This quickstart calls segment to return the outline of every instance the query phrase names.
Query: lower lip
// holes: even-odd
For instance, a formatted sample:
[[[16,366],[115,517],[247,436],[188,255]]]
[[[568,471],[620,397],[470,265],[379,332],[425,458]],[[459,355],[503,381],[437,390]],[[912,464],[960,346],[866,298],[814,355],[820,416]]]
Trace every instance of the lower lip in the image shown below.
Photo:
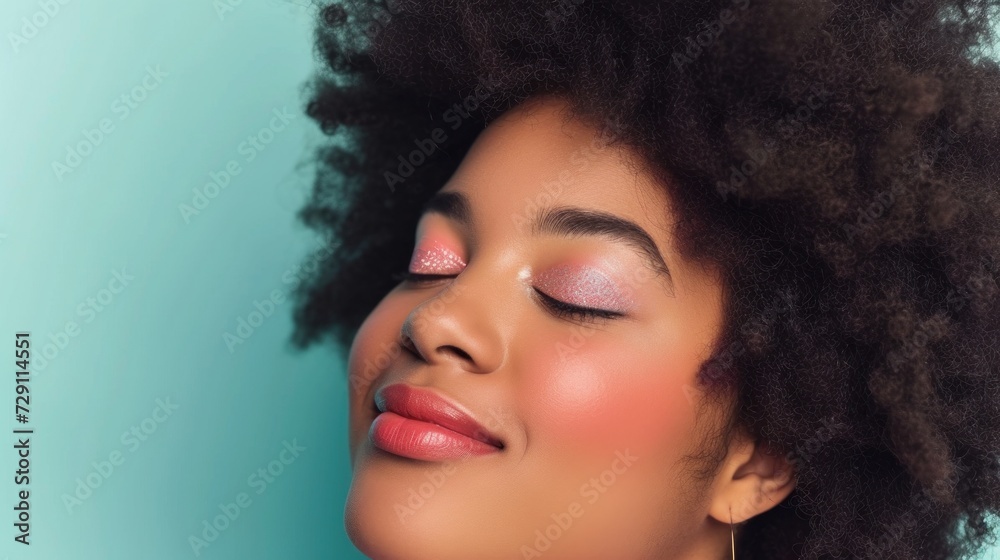
[[[499,448],[432,423],[416,420],[389,411],[380,413],[374,420],[369,431],[369,438],[376,447],[390,453],[404,457],[427,461],[437,461],[457,459],[470,456],[484,455],[499,452]]]

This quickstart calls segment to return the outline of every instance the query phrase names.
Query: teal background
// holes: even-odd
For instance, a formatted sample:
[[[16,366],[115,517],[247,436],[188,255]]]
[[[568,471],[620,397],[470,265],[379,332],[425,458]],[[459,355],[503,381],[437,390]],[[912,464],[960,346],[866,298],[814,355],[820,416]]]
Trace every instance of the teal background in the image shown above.
[[[303,113],[302,85],[313,70],[311,9],[305,0],[246,0],[219,14],[212,0],[168,2],[67,2],[25,43],[11,44],[11,35],[44,8],[38,0],[0,2],[0,277],[0,345],[2,385],[0,474],[0,559],[262,559],[363,558],[345,536],[342,511],[350,476],[346,437],[346,392],[342,356],[322,347],[298,354],[289,347],[290,305],[286,299],[232,353],[222,338],[274,291],[290,294],[295,268],[319,241],[293,217],[310,185],[309,154],[322,135]],[[13,333],[31,330],[36,354],[69,320],[78,323],[78,333],[31,380],[31,546],[13,543],[15,491]],[[243,491],[252,501],[197,557],[188,540]],[[187,223],[179,209],[232,159],[243,170]],[[114,127],[79,165],[58,178],[51,165],[107,117]],[[295,117],[250,162],[240,143],[271,124],[272,110],[284,108]],[[305,448],[265,487],[247,477],[281,457],[284,440]],[[100,295],[122,266],[133,279],[98,311],[79,313],[78,306]],[[149,67],[166,73],[127,112],[113,101],[141,85]],[[101,483],[82,503],[68,508],[64,501],[89,474]],[[168,398],[178,408],[159,423],[151,419],[158,399]],[[94,466],[118,451],[123,460],[105,480]],[[146,420],[146,441],[122,439],[122,434]]]
[[[11,357],[14,331],[31,330],[36,354],[72,320],[78,329],[31,380],[31,547],[13,544],[14,456],[13,382],[0,382],[2,446],[0,495],[1,557],[17,559],[362,559],[343,531],[343,505],[350,479],[347,452],[345,358],[327,347],[296,354],[287,345],[291,324],[287,299],[241,344],[227,346],[225,338],[271,293],[290,294],[297,266],[319,241],[293,217],[310,185],[309,154],[322,136],[303,114],[302,86],[313,69],[311,9],[305,0],[206,0],[150,3],[16,0],[0,3],[0,268],[0,355]],[[252,502],[196,555],[189,540],[243,491]],[[202,210],[186,219],[180,208],[233,159],[242,169]],[[114,126],[76,167],[60,176],[52,167],[105,118]],[[272,123],[273,111],[284,108],[295,117],[250,161],[240,144]],[[247,479],[280,457],[286,440],[305,448],[266,487]],[[127,113],[114,101],[141,84],[150,67],[166,73]],[[99,311],[87,312],[88,298],[99,298],[122,266],[132,279]],[[10,40],[48,2],[60,10],[23,43]],[[78,505],[64,501],[88,475],[101,481]],[[153,429],[137,444],[121,436],[144,422]],[[158,398],[178,407],[160,423],[153,419]],[[122,460],[105,479],[98,470],[117,451]],[[0,375],[13,377],[13,364],[3,361]]]

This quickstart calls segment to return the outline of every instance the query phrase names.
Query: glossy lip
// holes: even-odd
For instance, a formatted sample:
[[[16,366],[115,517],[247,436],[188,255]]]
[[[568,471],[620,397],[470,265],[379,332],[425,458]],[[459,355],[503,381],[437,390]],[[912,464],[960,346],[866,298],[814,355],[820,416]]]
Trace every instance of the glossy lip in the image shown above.
[[[476,454],[486,451],[498,451],[504,448],[504,442],[485,428],[461,407],[429,390],[402,383],[395,383],[378,389],[374,399],[379,413],[372,425],[370,436],[377,447],[390,452],[416,458],[430,458],[449,454],[428,443],[422,437],[415,441],[393,434],[390,438],[385,435],[394,431],[390,429],[380,430],[381,425],[403,425],[410,431],[458,440],[457,448]]]

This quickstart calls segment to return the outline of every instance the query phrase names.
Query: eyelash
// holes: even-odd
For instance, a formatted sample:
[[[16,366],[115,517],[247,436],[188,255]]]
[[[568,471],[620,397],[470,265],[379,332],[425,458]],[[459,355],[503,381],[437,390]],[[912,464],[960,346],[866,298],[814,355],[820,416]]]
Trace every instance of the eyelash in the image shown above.
[[[565,319],[586,322],[598,322],[617,318],[623,316],[623,313],[612,311],[576,306],[554,298],[536,289],[535,290],[545,305],[557,317]],[[420,284],[428,283],[433,281],[452,277],[454,275],[442,275],[413,273],[407,270],[394,275],[394,280]]]
[[[536,289],[536,293],[538,294],[549,309],[557,316],[561,318],[586,322],[596,322],[618,318],[624,314],[612,311],[582,307],[566,303],[551,297]]]

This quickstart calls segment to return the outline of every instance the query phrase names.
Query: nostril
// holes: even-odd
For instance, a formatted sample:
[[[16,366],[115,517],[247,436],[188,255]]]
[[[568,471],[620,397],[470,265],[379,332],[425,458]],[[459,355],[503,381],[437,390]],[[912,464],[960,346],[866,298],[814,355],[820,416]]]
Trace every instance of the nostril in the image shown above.
[[[398,341],[398,343],[402,348],[419,357],[420,355],[411,338],[403,334]]]
[[[457,347],[449,345],[444,348],[449,349],[462,358],[466,360],[472,360],[472,357],[468,353],[461,349]]]

